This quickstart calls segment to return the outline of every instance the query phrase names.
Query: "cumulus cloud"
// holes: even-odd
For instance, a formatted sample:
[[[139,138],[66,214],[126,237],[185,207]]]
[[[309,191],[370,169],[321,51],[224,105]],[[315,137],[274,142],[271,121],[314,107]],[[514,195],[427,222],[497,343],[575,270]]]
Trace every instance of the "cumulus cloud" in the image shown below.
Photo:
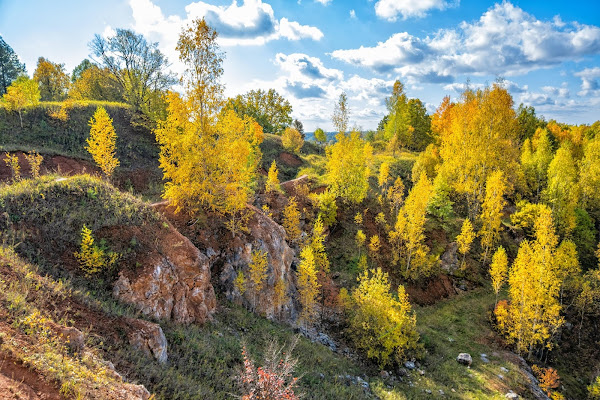
[[[395,34],[385,41],[371,47],[362,46],[357,49],[342,49],[333,51],[330,56],[351,64],[369,68],[380,73],[395,73],[407,78],[409,82],[452,83],[455,76],[467,74],[472,75],[499,75],[510,76],[557,65],[566,60],[577,60],[586,56],[600,54],[600,27],[564,22],[558,18],[548,21],[539,20],[507,1],[492,7],[477,20],[470,23],[464,22],[454,29],[442,29],[429,36],[417,37],[405,32]],[[405,2],[393,2],[401,5]]]
[[[325,6],[329,4],[329,2],[330,4],[332,0],[315,0],[315,1],[324,5]]]
[[[573,75],[580,77],[582,81],[581,86],[581,90],[577,95],[584,96],[592,95],[595,96],[600,96],[600,67],[596,67],[592,68],[587,68]]]
[[[279,52],[275,57],[275,64],[288,74],[289,80],[305,83],[325,83],[336,80],[341,80],[343,77],[343,72],[339,70],[335,69],[326,68],[323,63],[319,58],[313,57],[300,53],[295,53],[287,55]]]
[[[322,98],[326,96],[326,92],[321,86],[317,85],[308,84],[304,84],[300,82],[289,82],[285,87],[286,90],[292,94],[298,99],[315,98]]]
[[[379,0],[375,5],[375,11],[377,16],[392,22],[397,20],[398,16],[401,16],[404,20],[411,17],[422,17],[426,16],[428,11],[435,9],[442,10],[452,6],[458,5],[459,0],[454,3],[451,3],[445,0]]]
[[[219,41],[224,46],[247,45],[260,45],[273,40],[281,39],[296,40],[305,39],[320,40],[324,35],[318,28],[291,21],[286,18],[276,19],[272,6],[260,0],[243,0],[241,4],[234,0],[230,5],[218,6],[203,1],[199,1],[188,4],[185,8],[186,14],[185,19],[178,16],[165,16],[160,8],[150,0],[129,0],[134,20],[134,29],[143,34],[151,36],[157,36],[171,44],[175,43],[182,28],[195,19],[204,17],[210,26],[219,32]]]

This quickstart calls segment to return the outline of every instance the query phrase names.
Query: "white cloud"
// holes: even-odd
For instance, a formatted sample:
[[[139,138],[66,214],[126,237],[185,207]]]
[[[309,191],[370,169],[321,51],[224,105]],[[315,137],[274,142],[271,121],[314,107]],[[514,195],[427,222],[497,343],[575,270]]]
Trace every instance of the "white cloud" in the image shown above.
[[[357,17],[356,18],[356,13],[354,9],[351,9],[349,13],[350,18],[352,19],[356,19]]]
[[[600,96],[600,67],[596,67],[592,68],[587,68],[573,75],[580,77],[582,81],[581,87],[581,91],[577,93],[580,96]]]
[[[443,10],[454,5],[445,0],[379,0],[375,5],[375,11],[377,16],[392,22],[397,20],[397,19],[400,14],[404,20],[411,17],[422,17],[426,16],[428,11],[434,9]]]
[[[315,57],[311,57],[305,54],[299,53],[295,53],[287,55],[279,53],[275,56],[275,64],[279,66],[282,70],[286,72],[289,79],[295,82],[310,83],[317,83],[325,84],[329,82],[343,79],[343,73],[341,70],[326,68],[320,59]]]
[[[296,40],[305,39],[320,40],[324,35],[318,28],[291,21],[286,18],[276,19],[272,6],[260,0],[244,0],[239,5],[237,0],[232,0],[231,5],[217,6],[201,1],[188,4],[185,8],[186,14],[185,18],[174,16],[165,17],[161,9],[150,0],[128,0],[133,12],[135,30],[145,35],[156,36],[169,45],[174,45],[182,28],[186,26],[195,19],[204,17],[210,26],[214,28],[219,34],[219,43],[224,46],[249,45],[260,45],[273,40],[281,39]]]
[[[331,3],[332,0],[314,0],[319,3],[320,3],[325,6],[326,6],[330,3]]]
[[[600,27],[575,23],[566,23],[557,18],[551,21],[542,21],[506,1],[492,7],[477,20],[470,23],[464,22],[454,29],[441,29],[431,36],[420,38],[405,32],[398,33],[372,47],[362,46],[358,49],[336,50],[331,53],[332,57],[354,65],[366,67],[381,73],[397,74],[407,79],[408,83],[422,82],[437,83],[451,83],[457,75],[497,75],[510,76],[517,75],[541,68],[551,67],[567,60],[578,60],[586,56],[600,54]],[[394,2],[394,4],[410,4],[403,2]]]

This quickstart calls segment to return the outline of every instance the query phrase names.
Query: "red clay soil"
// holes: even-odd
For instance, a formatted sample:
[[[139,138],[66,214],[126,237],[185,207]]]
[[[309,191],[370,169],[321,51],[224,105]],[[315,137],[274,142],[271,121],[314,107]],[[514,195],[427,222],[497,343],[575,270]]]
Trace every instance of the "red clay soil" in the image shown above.
[[[61,400],[65,398],[61,395],[56,384],[47,382],[44,377],[40,375],[35,371],[23,365],[11,355],[4,352],[0,351],[0,400]]]
[[[442,274],[424,283],[418,284],[413,284],[407,283],[404,285],[411,302],[421,305],[432,305],[442,299],[454,296],[456,293],[451,280],[447,275]]]
[[[284,164],[290,167],[298,167],[302,165],[303,164],[302,159],[301,159],[297,156],[288,152],[283,152],[279,155],[277,160],[279,164]]]

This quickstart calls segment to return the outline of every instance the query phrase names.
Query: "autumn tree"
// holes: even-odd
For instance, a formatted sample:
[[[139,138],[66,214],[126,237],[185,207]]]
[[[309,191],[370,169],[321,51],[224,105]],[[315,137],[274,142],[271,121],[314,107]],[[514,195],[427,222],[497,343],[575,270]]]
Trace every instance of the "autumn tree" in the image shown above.
[[[380,166],[379,170],[378,181],[378,186],[383,189],[385,189],[390,178],[390,164],[387,162],[383,162]]]
[[[185,76],[182,80],[186,88],[192,109],[197,114],[196,118],[202,131],[206,131],[209,125],[213,124],[218,111],[223,104],[223,94],[224,86],[219,82],[223,72],[222,66],[224,57],[217,42],[218,34],[203,18],[195,20],[181,32],[176,48],[180,54],[179,58],[186,66]],[[237,117],[243,120],[250,120],[251,116]],[[232,110],[225,110],[226,113]]]
[[[65,99],[69,90],[70,79],[68,75],[65,71],[64,64],[60,64],[54,63],[42,57],[39,57],[36,69],[34,72],[33,79],[37,81],[39,85],[41,98],[42,101],[61,101]]]
[[[351,306],[346,308],[349,315],[349,334],[357,348],[365,352],[369,358],[373,359],[382,367],[389,365],[394,362],[401,363],[410,351],[417,349],[419,336],[416,329],[416,317],[412,312],[408,297],[402,285],[398,286],[397,296],[392,295],[388,275],[379,268],[371,271],[364,271],[358,278],[359,285],[351,292]]]
[[[288,240],[293,243],[297,241],[300,237],[301,233],[300,224],[300,212],[295,197],[291,197],[288,201],[288,203],[283,212],[283,226],[287,235]]]
[[[303,247],[300,253],[300,262],[297,269],[297,284],[299,301],[301,305],[301,309],[299,319],[305,324],[311,324],[317,315],[317,310],[318,298],[320,290],[320,285],[318,281],[318,274],[317,259],[313,247],[309,245]]]
[[[550,339],[563,322],[559,300],[559,295],[561,283],[556,270],[555,254],[558,240],[552,218],[552,211],[547,207],[543,207],[540,211],[535,223],[535,240],[532,242],[525,240],[521,243],[517,256],[510,269],[508,281],[510,304],[499,303],[496,309],[496,315],[499,327],[506,335],[508,341],[514,343],[519,353],[528,352],[530,357],[536,346],[551,347]]]
[[[26,73],[25,65],[20,62],[19,58],[14,51],[4,40],[0,35],[0,95],[4,95],[7,91],[7,89],[11,84],[15,80],[21,75]]]
[[[595,209],[600,209],[600,136],[596,136],[594,139],[587,142],[584,148],[584,153],[580,168],[580,183],[582,199],[582,202],[584,206]]]
[[[21,176],[21,167],[19,163],[19,159],[17,155],[15,154],[6,153],[5,157],[3,160],[4,162],[10,170],[11,172],[11,180],[14,182],[20,180]]]
[[[104,108],[99,106],[89,122],[90,128],[90,135],[86,141],[87,143],[86,149],[92,156],[95,162],[100,168],[106,177],[110,178],[115,168],[119,165],[119,161],[116,157],[116,142],[117,136],[112,124],[112,120]]]
[[[428,205],[427,210],[428,213],[442,221],[448,220],[452,217],[454,212],[453,209],[454,202],[450,199],[451,189],[446,179],[443,175],[437,175],[433,181],[433,194]]]
[[[538,199],[542,191],[547,186],[547,174],[550,163],[554,155],[548,133],[546,129],[537,129],[534,136],[531,140],[526,139],[522,147],[521,160],[521,164],[528,189],[530,193]]]
[[[90,45],[91,52],[97,59],[100,65],[108,70],[116,83],[121,87],[124,99],[130,105],[145,112],[151,112],[154,106],[153,101],[157,98],[152,94],[157,91],[162,92],[168,89],[175,81],[174,76],[167,71],[169,64],[167,58],[158,48],[158,43],[149,43],[144,36],[128,29],[116,29],[115,35],[106,38],[96,34]]]
[[[38,153],[34,150],[33,150],[24,155],[30,167],[30,171],[32,176],[32,178],[36,179],[39,177],[40,173],[40,167],[43,160],[43,156]]]
[[[267,278],[268,261],[267,257],[268,253],[263,250],[254,250],[251,255],[251,261],[249,265],[249,278],[247,282],[250,290],[253,296],[253,307],[256,308],[256,299],[258,294],[263,288]]]
[[[39,102],[40,98],[40,94],[37,82],[24,75],[21,75],[8,87],[6,93],[3,95],[2,100],[7,110],[17,112],[19,116],[21,128],[23,128],[22,112],[23,113],[24,108],[36,106]]]
[[[470,249],[473,241],[476,236],[471,222],[467,217],[463,223],[460,234],[456,237],[456,241],[458,245],[458,251],[462,256],[462,260],[461,265],[464,266],[465,262],[465,258],[467,253]]]
[[[418,180],[422,172],[425,172],[430,180],[436,179],[437,173],[437,169],[441,161],[439,153],[439,149],[435,144],[430,144],[424,151],[420,152],[415,163],[414,163],[411,174],[413,182],[414,184]]]
[[[290,127],[286,127],[281,139],[282,139],[282,144],[285,149],[293,153],[298,153],[304,144],[304,140],[302,136],[298,130],[294,128]]]
[[[239,117],[247,116],[252,117],[256,122],[260,124],[264,132],[274,134],[281,135],[286,127],[292,124],[292,120],[291,115],[292,111],[292,107],[288,100],[286,99],[273,89],[265,90],[259,89],[257,90],[252,90],[246,93],[227,100],[224,106],[224,110],[233,109]]]
[[[506,89],[497,84],[484,89],[475,91],[468,89],[462,94],[460,103],[451,104],[445,100],[441,106],[440,115],[434,117],[433,129],[440,142],[440,154],[442,161],[439,172],[444,175],[455,192],[466,199],[470,219],[474,219],[479,213],[479,208],[485,197],[485,187],[489,176],[496,171],[502,171],[506,182],[515,182],[518,169],[518,139],[517,122],[512,98]]]
[[[397,213],[399,209],[402,205],[404,201],[404,193],[405,187],[401,177],[397,177],[392,186],[388,190],[387,194],[387,198],[391,206],[393,212]]]
[[[485,265],[489,251],[499,238],[499,233],[501,229],[502,223],[503,210],[506,203],[504,196],[507,191],[507,185],[505,181],[503,173],[499,170],[489,176],[486,183],[485,196],[480,217],[481,227],[479,234],[481,237],[481,245],[484,249],[484,258],[483,262]]]
[[[94,64],[89,65],[84,61],[77,67],[81,66],[80,70],[73,70],[72,81],[69,91],[69,98],[76,100],[95,100],[117,102],[124,102],[124,96],[123,88],[114,80],[108,68],[101,68]]]
[[[292,123],[292,127],[297,130],[300,134],[303,140],[304,140],[305,136],[303,123],[297,119],[294,119]]]
[[[496,304],[497,306],[499,292],[506,281],[508,274],[508,260],[505,249],[501,245],[493,255],[489,270],[490,278],[491,276],[492,286],[496,295]]]
[[[548,168],[548,184],[542,195],[543,201],[551,207],[558,231],[562,235],[568,235],[572,232],[576,225],[576,217],[575,210],[579,200],[579,188],[577,180],[577,170],[567,141],[558,149],[553,159]]]
[[[428,258],[428,248],[424,243],[425,236],[424,231],[424,227],[426,220],[427,207],[433,193],[433,187],[426,175],[422,173],[420,179],[410,191],[403,206],[398,213],[394,229],[390,234],[390,241],[393,245],[394,249],[394,261],[401,263],[401,273],[406,277],[415,278],[428,275],[430,271],[431,264]]]
[[[336,136],[337,142],[327,148],[327,160],[326,164],[327,178],[327,182],[330,190],[336,197],[340,197],[345,200],[352,203],[360,203],[366,196],[368,189],[368,180],[373,150],[370,144],[363,141],[358,132],[353,132],[348,136],[341,132]]]
[[[280,184],[278,176],[278,168],[274,159],[268,172],[266,184],[265,189],[267,193],[276,192],[281,192],[282,190]]]
[[[326,142],[327,141],[327,137],[325,132],[324,130],[320,128],[316,128],[316,129],[314,132],[315,140],[321,144]]]
[[[335,105],[334,110],[332,116],[332,122],[338,133],[344,134],[348,130],[349,116],[349,111],[347,101],[347,96],[345,92],[342,92],[339,97],[338,101]]]

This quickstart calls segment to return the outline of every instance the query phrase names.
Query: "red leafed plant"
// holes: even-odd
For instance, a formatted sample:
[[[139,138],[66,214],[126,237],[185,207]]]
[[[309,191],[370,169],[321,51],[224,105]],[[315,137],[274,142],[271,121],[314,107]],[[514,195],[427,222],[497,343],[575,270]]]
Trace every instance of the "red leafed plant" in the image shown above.
[[[271,342],[266,349],[264,366],[256,368],[254,361],[249,356],[245,345],[242,346],[242,353],[244,361],[243,369],[240,373],[239,380],[242,392],[241,400],[296,400],[300,397],[293,392],[297,384],[298,378],[292,375],[298,360],[291,357],[291,353],[299,338],[295,338],[285,352],[276,342]]]

